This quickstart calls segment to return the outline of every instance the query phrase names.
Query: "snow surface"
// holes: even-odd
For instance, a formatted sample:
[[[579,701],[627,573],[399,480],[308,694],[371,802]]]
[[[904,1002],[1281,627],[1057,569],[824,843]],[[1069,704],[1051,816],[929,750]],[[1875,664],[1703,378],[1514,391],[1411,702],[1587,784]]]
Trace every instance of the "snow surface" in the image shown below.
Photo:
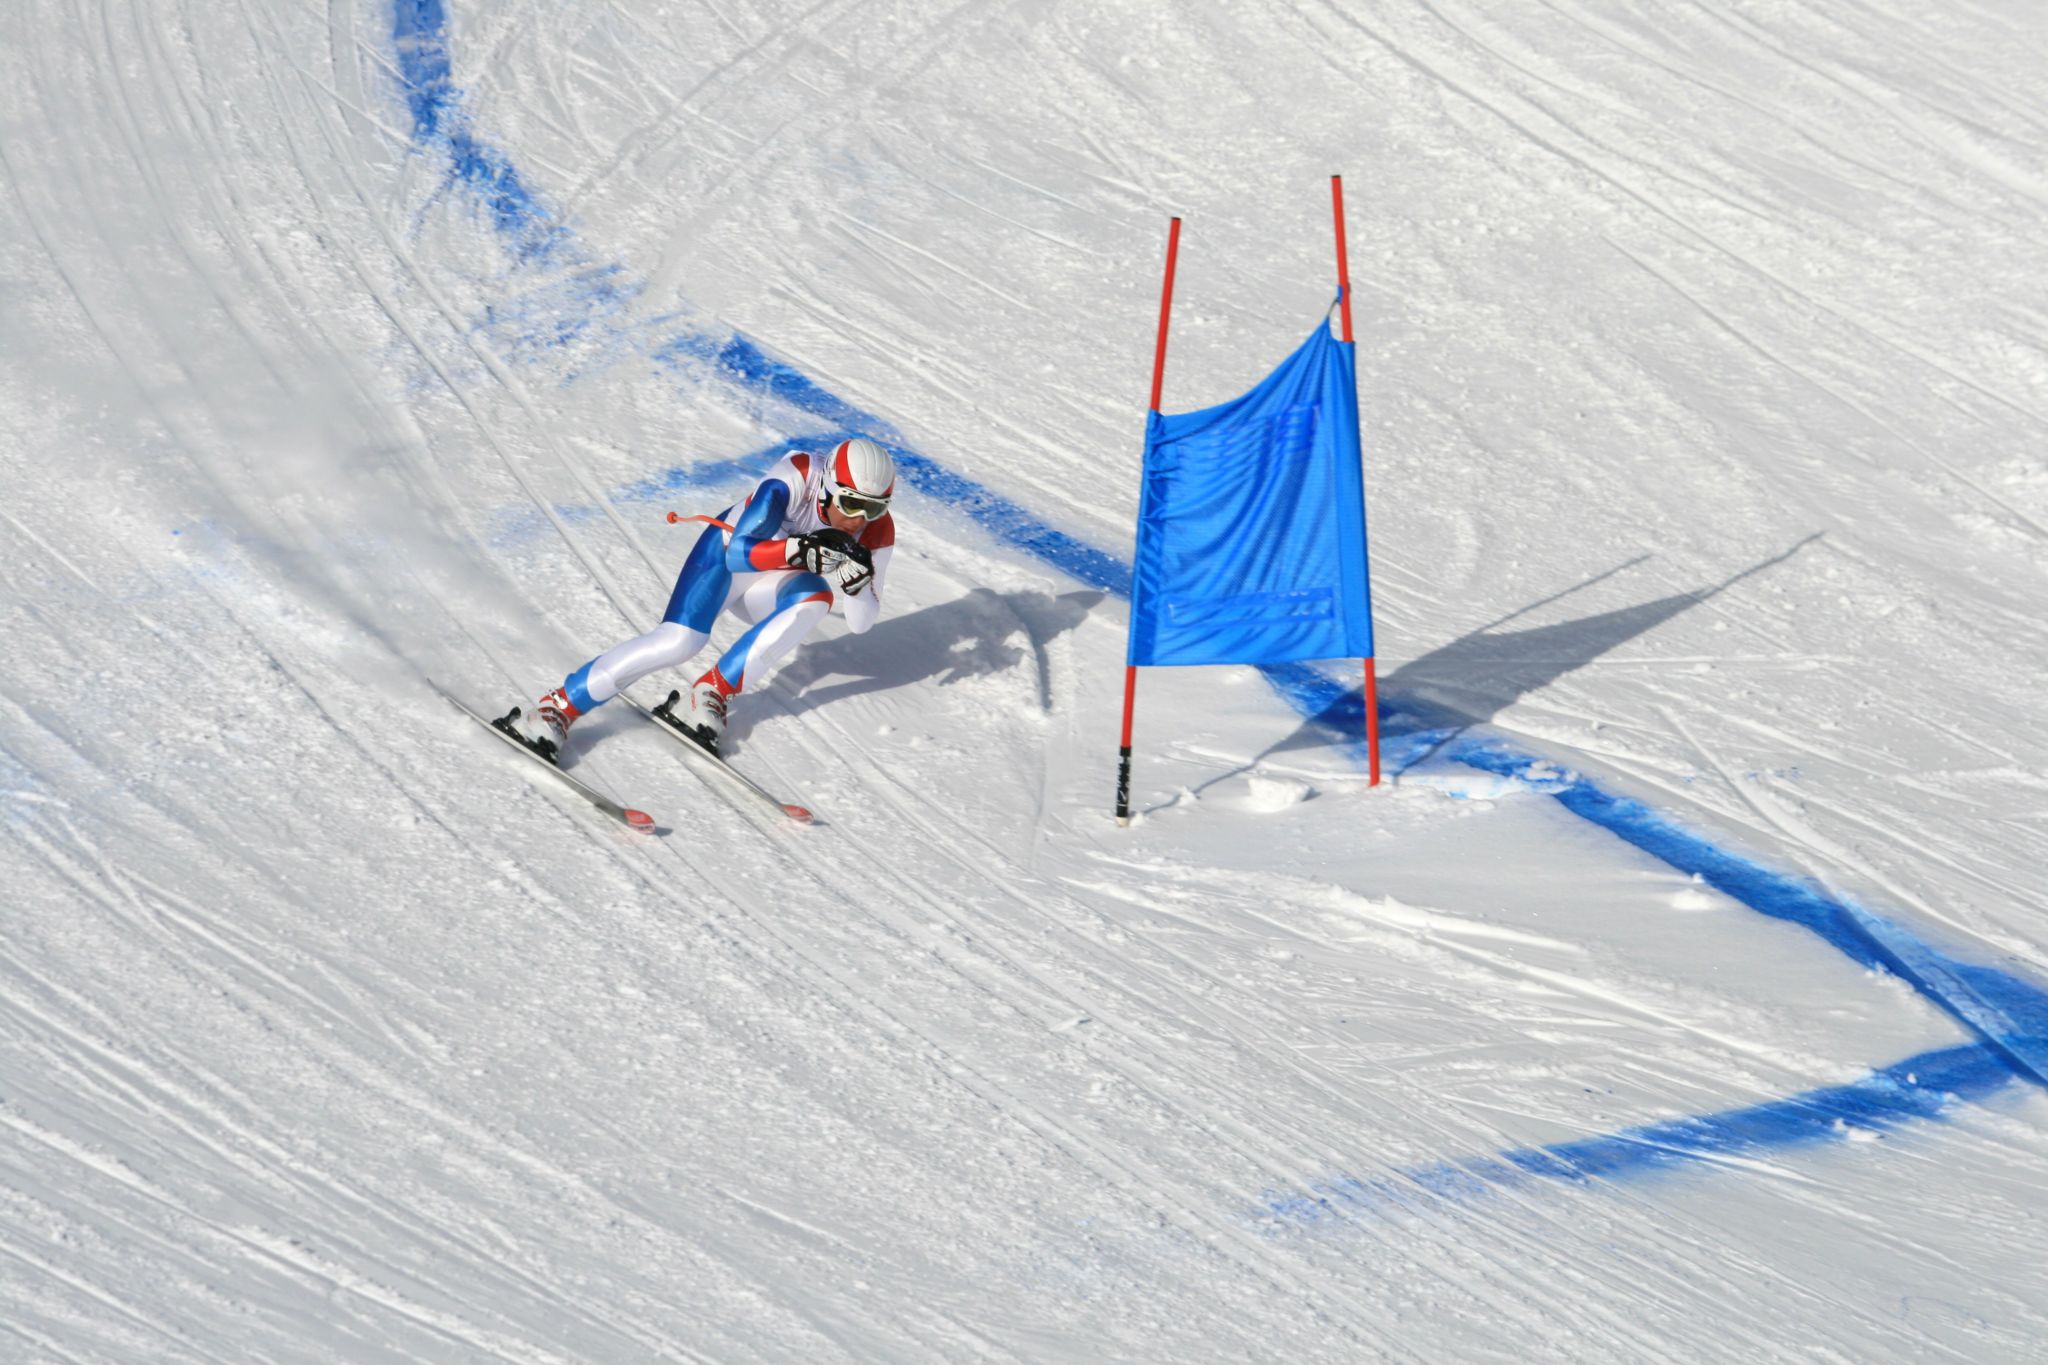
[[[12,1360],[2048,1360],[2048,1110],[2038,1080],[2048,907],[2048,326],[2048,11],[2034,3],[1478,4],[1000,5],[328,0],[323,6],[20,0],[0,12],[0,614],[0,880],[0,1357]],[[1109,820],[1137,456],[1167,218],[1185,216],[1165,405],[1194,408],[1247,388],[1320,320],[1334,290],[1326,176],[1346,174],[1391,784],[1365,786],[1354,671],[1147,670],[1140,682],[1134,825]],[[888,614],[865,638],[832,627],[736,714],[737,760],[824,817],[797,831],[726,805],[624,707],[579,725],[575,771],[661,819],[651,839],[610,827],[456,715],[440,694],[508,706],[657,615],[688,537],[661,514],[710,510],[789,444],[861,428],[901,447],[910,473]]]

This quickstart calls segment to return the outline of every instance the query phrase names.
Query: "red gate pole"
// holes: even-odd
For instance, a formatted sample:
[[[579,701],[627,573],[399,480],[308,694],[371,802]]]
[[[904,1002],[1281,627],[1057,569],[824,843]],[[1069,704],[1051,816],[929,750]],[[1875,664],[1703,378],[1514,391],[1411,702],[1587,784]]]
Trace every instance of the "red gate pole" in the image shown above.
[[[1162,293],[1149,412],[1155,414],[1159,413],[1163,383],[1163,372],[1181,219],[1177,216],[1171,219]],[[1127,664],[1122,719],[1115,815],[1119,826],[1128,826],[1130,818],[1129,801],[1133,722],[1137,666]],[[1134,615],[1130,627],[1134,630]]]
[[[1352,313],[1341,176],[1331,176],[1334,215],[1342,342],[1353,343]],[[1377,786],[1380,781],[1380,743],[1375,658],[1369,655],[1363,661],[1363,683],[1362,690],[1369,755],[1370,785]]]

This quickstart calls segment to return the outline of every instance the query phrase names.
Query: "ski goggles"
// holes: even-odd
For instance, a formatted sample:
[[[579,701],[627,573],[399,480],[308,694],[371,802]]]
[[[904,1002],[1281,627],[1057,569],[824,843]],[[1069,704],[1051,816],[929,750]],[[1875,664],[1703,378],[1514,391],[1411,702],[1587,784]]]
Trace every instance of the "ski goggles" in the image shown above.
[[[889,508],[889,498],[885,496],[873,496],[846,489],[834,489],[831,495],[834,504],[843,514],[874,520],[886,514]]]

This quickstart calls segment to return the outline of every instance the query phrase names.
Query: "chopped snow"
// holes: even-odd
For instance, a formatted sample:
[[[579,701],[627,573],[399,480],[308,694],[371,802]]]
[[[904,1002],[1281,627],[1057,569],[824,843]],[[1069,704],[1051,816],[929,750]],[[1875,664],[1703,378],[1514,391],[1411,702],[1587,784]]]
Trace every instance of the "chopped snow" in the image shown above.
[[[2029,1070],[2043,1055],[2048,364],[2038,6],[1557,7],[541,5],[519,0],[143,9],[32,0],[0,17],[0,201],[1,876],[10,905],[0,992],[0,1356],[35,1360],[2029,1359],[2048,1336],[2048,1107]],[[1132,825],[1111,820],[1131,525],[1167,218],[1185,216],[1164,402],[1188,410],[1242,392],[1317,325],[1334,296],[1327,175],[1345,176],[1390,781],[1366,784],[1355,659],[1298,671],[1146,669],[1138,683]],[[832,624],[734,714],[735,761],[821,815],[807,831],[729,806],[622,706],[578,723],[573,771],[659,818],[653,838],[607,825],[441,701],[509,708],[658,615],[689,539],[663,513],[715,511],[781,451],[859,426],[907,452],[888,611],[864,637]]]

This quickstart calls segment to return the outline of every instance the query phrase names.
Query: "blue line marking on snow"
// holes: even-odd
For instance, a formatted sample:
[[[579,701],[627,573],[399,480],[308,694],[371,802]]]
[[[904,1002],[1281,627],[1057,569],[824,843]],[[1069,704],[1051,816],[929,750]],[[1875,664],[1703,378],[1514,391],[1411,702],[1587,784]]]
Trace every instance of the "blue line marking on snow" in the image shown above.
[[[1573,1183],[1664,1171],[1687,1165],[1743,1160],[1773,1149],[1879,1136],[1910,1121],[1937,1119],[1958,1102],[1981,1100],[2017,1080],[2003,1053],[1987,1043],[1923,1053],[1882,1069],[1855,1083],[1818,1089],[1756,1106],[1634,1127],[1612,1134],[1423,1166],[1365,1179],[1345,1174],[1309,1185],[1306,1193],[1271,1191],[1252,1216],[1272,1229],[1318,1227],[1356,1212],[1407,1208],[1428,1197],[1461,1199],[1482,1196],[1535,1179]]]
[[[1020,505],[898,443],[878,436],[877,440],[889,450],[916,496],[934,500],[962,513],[1003,543],[1025,550],[1086,583],[1125,598],[1129,597],[1131,569],[1117,558],[1052,527]],[[848,434],[885,432],[885,424],[869,418],[846,427],[788,438],[744,456],[674,467],[612,491],[613,502],[658,503],[676,494],[755,478],[790,451],[825,449]],[[548,520],[530,507],[511,513],[499,533],[499,544],[509,543],[551,529]],[[587,505],[562,505],[553,510],[567,523],[597,518],[599,510]]]
[[[892,451],[919,495],[935,499],[963,513],[1002,542],[1029,553],[1081,581],[1127,599],[1131,590],[1131,568],[1115,557],[1061,532],[1010,500],[922,456],[892,447]]]
[[[1581,775],[1513,749],[1497,739],[1459,729],[1430,729],[1404,717],[1392,702],[1382,707],[1396,771],[1432,752],[1466,766],[1519,781],[1679,871],[1702,881],[1761,914],[1804,926],[1862,966],[1894,974],[2001,1051],[2009,1063],[2038,1083],[2048,1084],[2048,992],[2010,972],[1962,961],[1931,945],[1905,927],[1844,898],[1831,897],[1807,881],[1777,872],[1718,846],[1640,802],[1608,793]],[[1363,729],[1363,695],[1303,665],[1284,665],[1262,670],[1301,713],[1355,735]]]
[[[447,14],[442,0],[395,0],[394,39],[417,142],[440,141],[451,154],[451,178],[475,189],[490,210],[499,233],[510,239],[519,258],[545,263],[557,260],[571,247],[572,235],[526,187],[507,158],[476,139],[453,77],[446,39]]]
[[[1961,961],[1929,945],[1901,925],[1718,847],[1637,801],[1608,794],[1582,776],[1465,730],[1433,730],[1389,701],[1381,706],[1398,771],[1430,754],[1513,779],[1760,913],[1803,925],[1864,966],[1897,974],[1989,1044],[1911,1058],[1856,1085],[1812,1092],[1769,1105],[1634,1129],[1616,1135],[1429,1168],[1438,1184],[1507,1174],[1575,1178],[1800,1141],[1938,1115],[1948,1096],[1980,1097],[2017,1073],[2048,1085],[2048,993],[2010,973]],[[679,332],[644,351],[657,366],[670,371],[704,371],[829,424],[830,432],[784,441],[744,457],[669,470],[621,489],[619,498],[640,502],[756,471],[789,450],[860,432],[887,444],[919,495],[957,510],[995,537],[1082,581],[1128,599],[1131,570],[1124,562],[1053,527],[1020,505],[904,446],[890,425],[836,395],[743,335]],[[580,340],[600,321],[623,313],[641,291],[615,264],[592,267],[571,230],[535,198],[506,156],[477,139],[451,73],[443,0],[394,0],[394,39],[417,144],[441,146],[450,156],[449,182],[475,190],[521,264],[578,270],[562,300],[575,315],[546,318],[520,341],[540,351]],[[1362,729],[1362,695],[1304,664],[1262,667],[1261,673],[1302,716],[1356,733]],[[634,329],[674,324],[669,314]]]

